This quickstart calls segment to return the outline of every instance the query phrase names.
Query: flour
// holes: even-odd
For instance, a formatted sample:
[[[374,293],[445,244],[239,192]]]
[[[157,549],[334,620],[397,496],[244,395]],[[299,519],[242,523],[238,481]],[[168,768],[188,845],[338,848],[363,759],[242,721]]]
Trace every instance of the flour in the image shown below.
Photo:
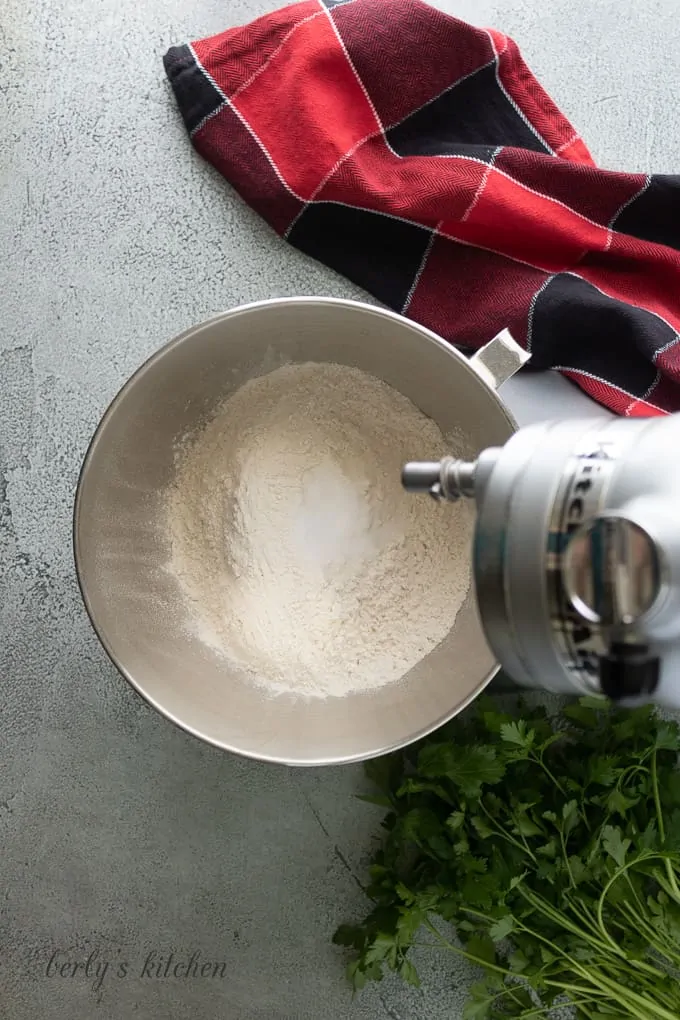
[[[401,394],[361,370],[335,365],[310,363],[280,368],[245,384],[221,405],[206,426],[187,441],[178,453],[176,480],[168,499],[168,519],[172,551],[170,568],[178,580],[190,612],[193,629],[206,644],[242,668],[272,692],[314,696],[340,696],[397,681],[446,637],[469,589],[472,511],[466,503],[444,506],[401,490],[400,469],[407,459],[435,459],[449,451],[438,427]]]

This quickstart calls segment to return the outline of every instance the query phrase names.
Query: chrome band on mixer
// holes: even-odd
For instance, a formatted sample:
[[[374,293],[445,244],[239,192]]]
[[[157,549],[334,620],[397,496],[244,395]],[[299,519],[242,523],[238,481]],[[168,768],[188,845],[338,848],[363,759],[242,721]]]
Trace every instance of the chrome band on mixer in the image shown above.
[[[589,519],[598,514],[603,508],[608,487],[622,451],[620,443],[603,440],[602,431],[599,427],[584,437],[571,458],[565,465],[554,500],[545,549],[546,592],[554,642],[560,652],[564,666],[585,691],[597,691],[599,687],[599,658],[607,651],[599,621],[595,619],[586,619],[570,598],[564,575],[564,559],[569,541]]]

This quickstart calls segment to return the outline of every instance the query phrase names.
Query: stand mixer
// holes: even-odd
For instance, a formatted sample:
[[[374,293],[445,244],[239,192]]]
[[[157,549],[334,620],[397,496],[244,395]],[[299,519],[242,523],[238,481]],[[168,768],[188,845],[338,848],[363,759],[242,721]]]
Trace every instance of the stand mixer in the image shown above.
[[[539,424],[520,429],[503,447],[485,449],[473,463],[448,457],[438,462],[410,462],[402,470],[402,485],[408,490],[446,502],[474,498],[477,512],[473,557],[473,574],[481,620],[488,643],[502,667],[520,685],[545,688],[556,693],[599,693],[629,704],[653,701],[669,708],[680,709],[680,472],[673,471],[680,452],[680,414],[654,418],[601,421],[573,420]]]

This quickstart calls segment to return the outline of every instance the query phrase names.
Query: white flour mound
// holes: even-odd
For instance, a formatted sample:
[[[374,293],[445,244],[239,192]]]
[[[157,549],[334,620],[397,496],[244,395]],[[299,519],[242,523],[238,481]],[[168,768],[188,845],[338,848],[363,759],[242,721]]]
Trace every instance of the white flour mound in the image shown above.
[[[403,492],[400,481],[401,467],[407,459],[435,459],[449,452],[439,428],[408,400],[386,384],[359,370],[338,365],[310,363],[280,368],[245,384],[222,404],[207,425],[184,444],[178,455],[176,480],[169,497],[168,516],[172,548],[171,569],[184,592],[195,632],[211,647],[245,669],[272,692],[325,697],[372,689],[399,680],[446,636],[468,592],[473,511],[465,502],[439,507],[432,499]]]

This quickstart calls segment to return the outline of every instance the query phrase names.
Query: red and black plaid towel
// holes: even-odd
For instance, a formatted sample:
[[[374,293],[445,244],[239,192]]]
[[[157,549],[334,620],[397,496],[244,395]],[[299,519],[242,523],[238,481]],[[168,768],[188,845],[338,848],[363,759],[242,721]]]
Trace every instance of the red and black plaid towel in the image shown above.
[[[194,146],[275,229],[293,245],[344,274],[387,305],[415,319],[462,348],[477,348],[505,326],[532,353],[532,367],[559,369],[593,397],[619,414],[644,415],[680,409],[680,177],[615,173],[597,169],[585,145],[527,68],[514,42],[497,31],[475,29],[416,0],[305,0],[242,27],[168,51],[164,64]]]

